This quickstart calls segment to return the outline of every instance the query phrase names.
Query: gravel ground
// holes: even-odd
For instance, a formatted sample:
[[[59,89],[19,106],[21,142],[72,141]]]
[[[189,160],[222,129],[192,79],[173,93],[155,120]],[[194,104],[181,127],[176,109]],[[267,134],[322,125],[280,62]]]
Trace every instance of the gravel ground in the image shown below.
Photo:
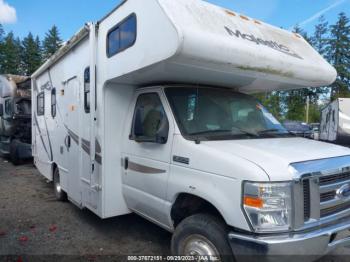
[[[135,215],[130,215],[106,220],[102,220],[87,210],[81,210],[70,203],[62,203],[55,200],[52,187],[38,172],[32,164],[16,167],[0,158],[0,256],[7,261],[4,256],[8,255],[17,256],[32,256],[23,259],[23,261],[29,260],[36,261],[40,258],[47,262],[47,256],[61,256],[58,258],[52,257],[48,260],[58,260],[67,259],[67,261],[76,260],[77,256],[94,261],[96,257],[103,256],[107,259],[113,257],[123,255],[164,255],[169,254],[169,244],[172,237],[168,232],[149,222]]]
[[[18,262],[33,261],[113,261],[126,260],[125,255],[168,255],[171,237],[168,232],[135,215],[131,215],[105,220],[100,219],[89,211],[79,209],[72,204],[57,202],[54,197],[52,185],[46,181],[30,163],[17,167],[0,158],[0,261],[14,261]],[[341,248],[333,252],[331,256],[324,258],[319,262],[331,261],[338,262],[350,261],[350,248]]]

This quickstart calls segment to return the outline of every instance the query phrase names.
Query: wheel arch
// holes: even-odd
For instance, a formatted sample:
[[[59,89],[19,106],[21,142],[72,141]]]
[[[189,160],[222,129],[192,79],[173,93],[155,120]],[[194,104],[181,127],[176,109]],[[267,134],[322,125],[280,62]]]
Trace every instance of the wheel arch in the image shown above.
[[[51,175],[50,180],[53,181],[55,171],[56,171],[57,168],[58,170],[58,166],[54,161],[51,165],[51,172],[50,177]]]
[[[220,211],[218,207],[213,204],[212,201],[206,199],[200,196],[190,193],[183,192],[177,194],[171,207],[170,215],[174,228],[184,219],[195,214],[204,213],[213,215],[219,218],[227,224],[227,221],[224,216],[222,211]]]

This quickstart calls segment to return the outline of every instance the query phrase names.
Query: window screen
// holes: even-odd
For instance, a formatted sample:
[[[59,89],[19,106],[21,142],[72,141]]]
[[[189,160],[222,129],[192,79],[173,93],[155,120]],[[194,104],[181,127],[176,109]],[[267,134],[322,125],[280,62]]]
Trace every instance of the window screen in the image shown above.
[[[133,14],[128,17],[122,22],[120,23],[109,32],[107,38],[107,53],[108,57],[110,57],[130,47],[134,44],[136,40],[137,30],[137,21],[136,16],[137,15]]]
[[[41,116],[45,114],[45,96],[44,92],[41,92],[37,97],[37,112],[38,116]]]

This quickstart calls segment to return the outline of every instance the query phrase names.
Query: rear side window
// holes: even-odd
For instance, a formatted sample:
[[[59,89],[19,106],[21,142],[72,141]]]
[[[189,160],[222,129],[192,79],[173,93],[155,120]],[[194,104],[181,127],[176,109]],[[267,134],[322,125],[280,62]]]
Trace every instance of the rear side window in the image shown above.
[[[121,52],[134,45],[135,41],[136,41],[137,29],[137,22],[136,15],[132,14],[123,21],[116,26],[108,33],[107,38],[107,57],[111,57]]]
[[[52,89],[51,94],[51,114],[54,119],[56,116],[56,102],[57,104],[56,97],[56,89],[54,89],[56,88]]]
[[[37,115],[40,116],[44,115],[45,113],[45,96],[44,92],[42,92],[38,94],[37,99]]]
[[[89,67],[85,69],[84,74],[84,107],[85,113],[90,113],[90,67]]]

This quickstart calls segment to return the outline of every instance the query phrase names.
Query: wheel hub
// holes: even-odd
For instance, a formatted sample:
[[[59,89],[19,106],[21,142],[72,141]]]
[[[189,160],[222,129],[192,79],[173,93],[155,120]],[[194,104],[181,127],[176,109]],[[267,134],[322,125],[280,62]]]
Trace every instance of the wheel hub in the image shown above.
[[[196,256],[196,257],[201,256],[205,257],[203,256],[209,257],[218,261],[219,257],[219,253],[216,247],[206,238],[200,235],[190,235],[185,242],[184,249],[184,253],[185,255]]]
[[[61,193],[61,189],[62,190],[60,185],[57,181],[56,186],[56,191],[57,193]]]

